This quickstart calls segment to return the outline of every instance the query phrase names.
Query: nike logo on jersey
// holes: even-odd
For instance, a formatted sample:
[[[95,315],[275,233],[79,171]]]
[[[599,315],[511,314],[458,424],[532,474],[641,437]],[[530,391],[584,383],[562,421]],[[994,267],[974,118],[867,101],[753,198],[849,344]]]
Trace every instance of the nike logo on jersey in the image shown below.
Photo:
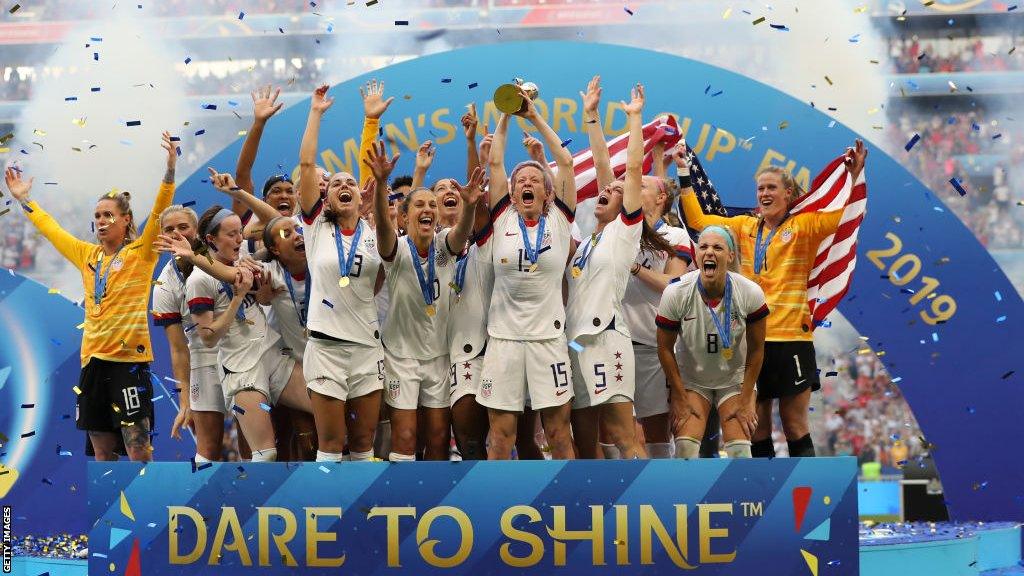
[[[597,395],[607,390],[607,388],[603,388],[599,389],[595,389],[595,395]]]
[[[684,321],[688,321],[692,320],[696,318],[696,316],[691,316],[689,317],[684,317]]]
[[[567,390],[556,391],[556,397],[559,397],[567,392]]]
[[[806,381],[806,379],[802,379],[795,382],[794,385],[800,385]]]
[[[510,236],[508,237],[516,236],[519,234],[517,233],[511,233],[505,232],[505,236]]]

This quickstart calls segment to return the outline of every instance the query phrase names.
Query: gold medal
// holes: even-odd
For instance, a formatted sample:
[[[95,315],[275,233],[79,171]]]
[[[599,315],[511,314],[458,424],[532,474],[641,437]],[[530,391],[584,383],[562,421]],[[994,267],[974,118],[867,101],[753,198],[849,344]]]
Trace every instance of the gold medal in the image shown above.
[[[425,306],[425,311],[428,317],[429,317],[433,318],[436,314],[436,309],[435,305],[431,304]]]
[[[733,356],[733,350],[730,348],[724,348],[722,351],[722,356],[727,360],[731,360]]]
[[[338,283],[339,287],[344,288],[348,286],[350,282],[350,280],[348,276],[342,276],[341,278],[340,276]]]
[[[577,266],[573,266],[571,272],[572,276],[574,279],[578,279],[582,274],[582,269]]]
[[[534,272],[538,269],[538,265],[537,263],[533,263],[528,269],[528,272]]]

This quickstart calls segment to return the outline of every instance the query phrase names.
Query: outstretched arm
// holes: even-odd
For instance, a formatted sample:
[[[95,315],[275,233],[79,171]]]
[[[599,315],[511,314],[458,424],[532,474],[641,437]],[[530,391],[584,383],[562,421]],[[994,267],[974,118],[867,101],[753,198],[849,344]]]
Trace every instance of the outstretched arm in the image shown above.
[[[367,169],[366,161],[369,161],[370,153],[378,137],[381,117],[393,101],[394,97],[384,98],[384,82],[375,79],[368,82],[365,87],[360,87],[360,93],[362,97],[364,110],[364,121],[361,135],[357,169],[359,174],[359,182],[361,187],[366,185],[369,180],[373,178],[371,171]]]
[[[376,228],[378,252],[382,258],[389,261],[394,255],[397,242],[397,233],[388,216],[387,181],[397,162],[400,154],[396,154],[390,161],[387,156],[385,143],[381,140],[371,149],[369,158],[366,163],[367,167],[371,172],[375,181],[375,199],[373,205]]]
[[[488,155],[488,165],[490,173],[489,206],[493,209],[502,198],[508,194],[508,176],[505,168],[504,161],[509,115],[502,114],[492,138]]]
[[[216,189],[232,198],[232,205],[240,204],[243,210],[251,211],[264,226],[280,214],[277,210],[262,200],[253,195],[250,191],[241,186],[233,179],[229,173],[218,173],[213,167],[207,167],[211,176],[210,180]],[[236,214],[240,212],[233,210]]]
[[[484,171],[477,166],[466,185],[462,186],[453,181],[463,201],[462,208],[462,213],[457,224],[447,237],[448,251],[454,255],[460,254],[466,245],[473,227],[476,207],[483,194],[484,180]]]
[[[461,121],[466,139],[467,145],[467,171],[466,175],[467,181],[472,179],[472,175],[475,169],[480,166],[480,159],[478,150],[476,144],[476,136],[478,120],[476,110],[475,103],[471,103],[468,107],[467,113],[462,116]]]
[[[256,159],[263,131],[268,120],[283,107],[283,103],[276,103],[282,89],[269,85],[259,88],[251,93],[254,115],[253,122],[247,133],[236,164],[235,179],[241,189],[251,193],[256,189],[252,177],[252,169]],[[244,212],[245,206],[241,198],[233,198],[232,211],[241,216]]]
[[[415,164],[412,179],[411,189],[415,190],[424,186],[426,174],[432,164],[436,152],[436,148],[431,140],[427,140],[421,145],[417,151],[415,159]]]
[[[557,177],[554,183],[556,196],[566,205],[571,212],[575,212],[576,200],[576,188],[572,157],[571,153],[564,147],[558,136],[538,112],[534,103],[520,87],[520,92],[526,103],[526,108],[520,114],[533,124],[539,131],[543,140],[551,152],[558,168]]]
[[[598,189],[602,189],[615,179],[613,170],[611,166],[609,152],[600,121],[600,99],[602,90],[600,84],[600,75],[595,75],[588,85],[586,93],[580,92],[584,106],[584,118],[597,177]]]
[[[96,245],[80,240],[62,228],[53,217],[48,214],[35,202],[30,199],[29,194],[35,178],[30,178],[27,182],[22,179],[21,170],[14,166],[5,169],[5,180],[7,187],[11,194],[22,206],[28,218],[56,249],[77,268],[83,268]]]
[[[623,199],[623,211],[630,214],[641,208],[640,196],[642,184],[644,149],[642,115],[645,97],[643,85],[638,83],[631,91],[631,100],[628,104],[621,103],[626,113],[630,133],[627,148],[626,166]]]
[[[312,95],[309,115],[299,151],[300,169],[299,194],[300,206],[304,214],[311,214],[320,198],[316,162],[319,130],[322,116],[330,107],[333,103],[333,98],[328,98],[327,93],[329,86],[325,84],[316,89]]]
[[[143,249],[142,256],[156,261],[159,252],[152,249],[152,244],[160,230],[160,215],[172,202],[175,189],[175,172],[178,149],[169,132],[164,131],[162,136],[163,140],[162,146],[167,153],[166,171],[162,181],[150,215],[142,232],[139,242]]]
[[[740,216],[726,217],[704,213],[691,184],[689,152],[685,142],[681,140],[674,149],[672,157],[677,167],[680,186],[680,196],[679,200],[682,213],[686,221],[686,225],[693,229],[700,230],[709,225],[719,225],[729,227],[738,238],[740,226]]]

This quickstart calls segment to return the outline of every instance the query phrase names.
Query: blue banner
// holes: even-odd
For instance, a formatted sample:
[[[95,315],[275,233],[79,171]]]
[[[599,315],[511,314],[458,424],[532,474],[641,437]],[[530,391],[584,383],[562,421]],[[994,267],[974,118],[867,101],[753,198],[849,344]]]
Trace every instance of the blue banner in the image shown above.
[[[856,461],[852,458],[756,460],[550,461],[392,464],[388,463],[218,464],[195,472],[185,463],[129,464],[89,463],[89,513],[96,521],[90,534],[89,572],[144,575],[243,574],[258,567],[261,574],[289,574],[312,568],[333,568],[356,574],[379,574],[402,569],[411,573],[476,574],[546,573],[583,574],[657,573],[684,568],[694,574],[752,574],[772,565],[772,574],[857,573]]]

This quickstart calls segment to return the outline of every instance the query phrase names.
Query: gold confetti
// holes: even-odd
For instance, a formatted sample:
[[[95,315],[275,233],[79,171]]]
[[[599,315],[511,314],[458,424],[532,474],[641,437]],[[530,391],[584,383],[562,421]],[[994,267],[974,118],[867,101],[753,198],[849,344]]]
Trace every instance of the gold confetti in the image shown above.
[[[35,135],[42,136],[46,136],[47,134],[45,131],[37,129],[36,129],[32,131]]]
[[[826,75],[824,78],[829,85],[831,86],[833,85],[833,81]]]
[[[957,87],[954,82],[950,81],[947,81],[951,93],[957,91]]]
[[[240,130],[237,135],[239,136],[243,136],[247,135],[247,131],[245,130]]]
[[[83,117],[79,118],[74,118],[72,119],[72,123],[80,127],[85,127],[86,123],[86,117]]]
[[[878,107],[874,107],[870,109],[867,112],[868,115],[872,115],[880,111]]]
[[[81,330],[84,328],[85,324],[84,322],[82,323],[77,325],[76,328],[76,329]]]
[[[922,4],[923,6],[928,7],[934,4],[934,0],[925,0]]]
[[[879,61],[877,60],[869,60],[870,63],[875,64],[879,64]]]
[[[49,294],[61,294],[60,289],[56,288],[50,288],[48,291]]]
[[[866,5],[862,5],[855,8],[854,11],[855,14],[859,14],[863,13],[867,11],[867,7]]]
[[[788,121],[783,121],[779,124],[778,129],[781,130],[786,129],[789,125]]]
[[[118,405],[116,404],[111,404],[112,408],[115,413],[120,413],[120,409]]]
[[[74,386],[72,389],[76,395],[80,395],[82,393],[79,387],[78,386]]]
[[[723,19],[728,19],[730,16],[732,12],[732,8],[728,7],[724,12],[722,16]]]
[[[756,26],[757,25],[764,22],[767,19],[763,16],[753,21],[752,24]]]

